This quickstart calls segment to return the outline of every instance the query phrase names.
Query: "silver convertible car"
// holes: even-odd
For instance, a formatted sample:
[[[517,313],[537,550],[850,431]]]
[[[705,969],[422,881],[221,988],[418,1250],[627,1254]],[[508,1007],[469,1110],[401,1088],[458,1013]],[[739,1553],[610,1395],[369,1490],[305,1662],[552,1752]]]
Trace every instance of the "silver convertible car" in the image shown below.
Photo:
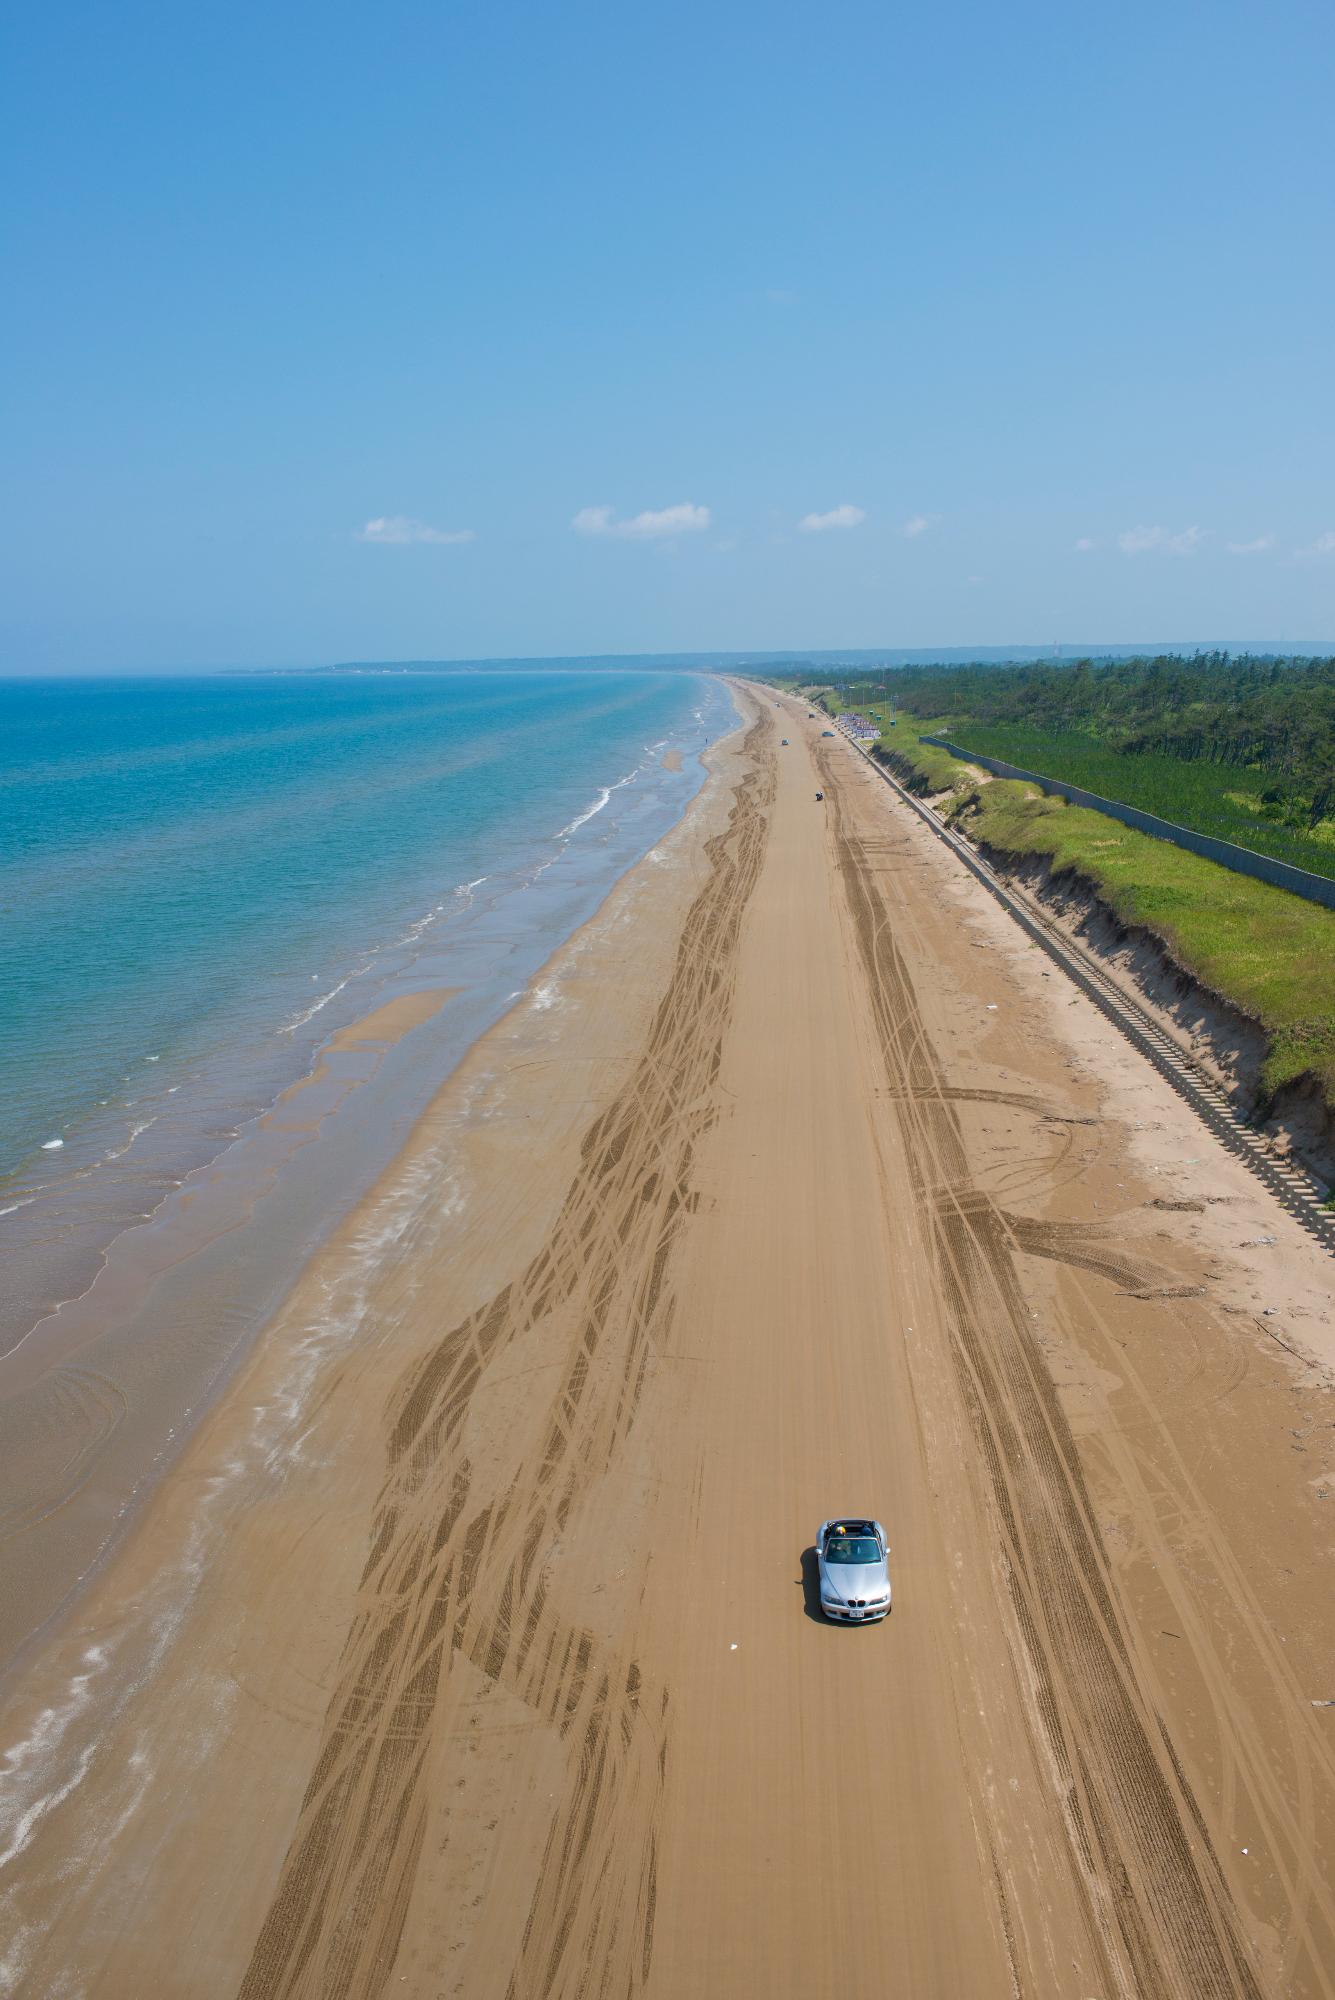
[[[847,1517],[823,1522],[815,1541],[821,1611],[826,1618],[838,1622],[862,1622],[883,1619],[891,1610],[892,1595],[885,1530],[879,1522],[864,1518]]]

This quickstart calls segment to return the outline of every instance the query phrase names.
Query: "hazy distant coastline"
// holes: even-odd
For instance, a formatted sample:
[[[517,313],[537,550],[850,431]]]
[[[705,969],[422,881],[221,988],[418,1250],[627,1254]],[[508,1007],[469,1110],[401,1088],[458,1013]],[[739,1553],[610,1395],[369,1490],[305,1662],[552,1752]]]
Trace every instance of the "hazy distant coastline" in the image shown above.
[[[901,667],[936,664],[1016,664],[1039,660],[1109,660],[1212,651],[1277,658],[1322,657],[1335,653],[1335,640],[1206,639],[1189,641],[1124,644],[1014,644],[1001,646],[835,649],[765,649],[743,652],[684,652],[331,662],[322,666],[224,669],[236,673],[374,674],[503,671],[637,670],[734,671],[806,663],[823,668]]]
[[[250,665],[224,663],[129,667],[26,668],[10,662],[0,665],[0,682],[143,681],[207,678],[294,678],[523,672],[623,671],[761,672],[808,664],[819,671],[842,668],[860,672],[934,665],[1106,662],[1143,657],[1189,657],[1196,653],[1220,652],[1257,659],[1302,659],[1335,656],[1335,640],[1212,639],[1124,644],[1041,643],[967,646],[886,647],[853,649],[778,649],[544,656],[509,656],[297,662]]]

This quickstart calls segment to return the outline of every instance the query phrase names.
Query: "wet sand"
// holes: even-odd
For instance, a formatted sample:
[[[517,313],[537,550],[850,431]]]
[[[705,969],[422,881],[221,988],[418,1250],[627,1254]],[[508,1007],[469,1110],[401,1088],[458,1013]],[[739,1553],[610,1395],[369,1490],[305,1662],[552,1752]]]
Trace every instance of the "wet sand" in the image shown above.
[[[445,987],[397,996],[330,1036],[314,1068],[283,1092],[272,1110],[259,1121],[263,1128],[295,1129],[286,1108],[311,1089],[328,1085],[332,1081],[330,1057],[367,1050],[382,1050],[394,1045],[413,1029],[432,1019],[457,989]]]
[[[1329,1263],[1084,1001],[1041,972],[1016,931],[843,742],[821,742],[803,707],[747,698],[751,731],[716,748],[712,785],[452,1078],[390,1171],[319,1254],[105,1571],[14,1687],[0,1720],[12,1802],[0,1829],[10,1990],[27,1994],[311,1996],[843,1995],[1320,1996],[1335,1994],[1335,1722],[1329,1561],[1331,1477]],[[819,1620],[809,1542],[821,1518],[853,1506],[888,1522],[897,1605],[885,1625],[847,1632]]]
[[[392,1095],[385,1090],[387,1066],[407,1036],[431,1023],[455,994],[443,986],[399,995],[330,1036],[314,1066],[248,1126],[240,1143],[174,1190],[137,1227],[113,1237],[89,1286],[42,1319],[0,1360],[0,1531],[4,1587],[0,1591],[0,1673],[12,1675],[46,1625],[126,1531],[146,1493],[229,1378],[267,1314],[264,1259],[274,1253],[298,1270],[283,1231],[313,1246],[340,1205],[330,1135],[341,1163],[356,1145],[383,1144],[411,1076],[399,1062]],[[269,1311],[280,1302],[281,1289],[267,1294]]]

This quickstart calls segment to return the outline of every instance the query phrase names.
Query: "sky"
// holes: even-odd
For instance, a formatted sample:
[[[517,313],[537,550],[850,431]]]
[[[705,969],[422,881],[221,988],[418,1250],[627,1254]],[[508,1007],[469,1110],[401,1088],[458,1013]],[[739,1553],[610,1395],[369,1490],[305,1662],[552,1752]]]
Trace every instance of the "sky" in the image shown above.
[[[226,7],[15,0],[2,29],[4,181],[0,672],[141,671],[358,659],[1246,638],[1335,641],[1335,144],[1335,13],[1328,1],[1128,0],[1113,8],[847,0],[833,8],[766,0],[471,5],[232,0]]]

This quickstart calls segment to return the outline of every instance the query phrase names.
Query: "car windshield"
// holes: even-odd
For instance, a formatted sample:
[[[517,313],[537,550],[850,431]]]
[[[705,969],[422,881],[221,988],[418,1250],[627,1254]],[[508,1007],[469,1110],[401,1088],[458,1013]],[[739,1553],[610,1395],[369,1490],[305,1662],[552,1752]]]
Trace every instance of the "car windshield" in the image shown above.
[[[825,1560],[831,1563],[872,1563],[881,1561],[880,1551],[875,1539],[871,1537],[829,1537],[826,1545]]]

